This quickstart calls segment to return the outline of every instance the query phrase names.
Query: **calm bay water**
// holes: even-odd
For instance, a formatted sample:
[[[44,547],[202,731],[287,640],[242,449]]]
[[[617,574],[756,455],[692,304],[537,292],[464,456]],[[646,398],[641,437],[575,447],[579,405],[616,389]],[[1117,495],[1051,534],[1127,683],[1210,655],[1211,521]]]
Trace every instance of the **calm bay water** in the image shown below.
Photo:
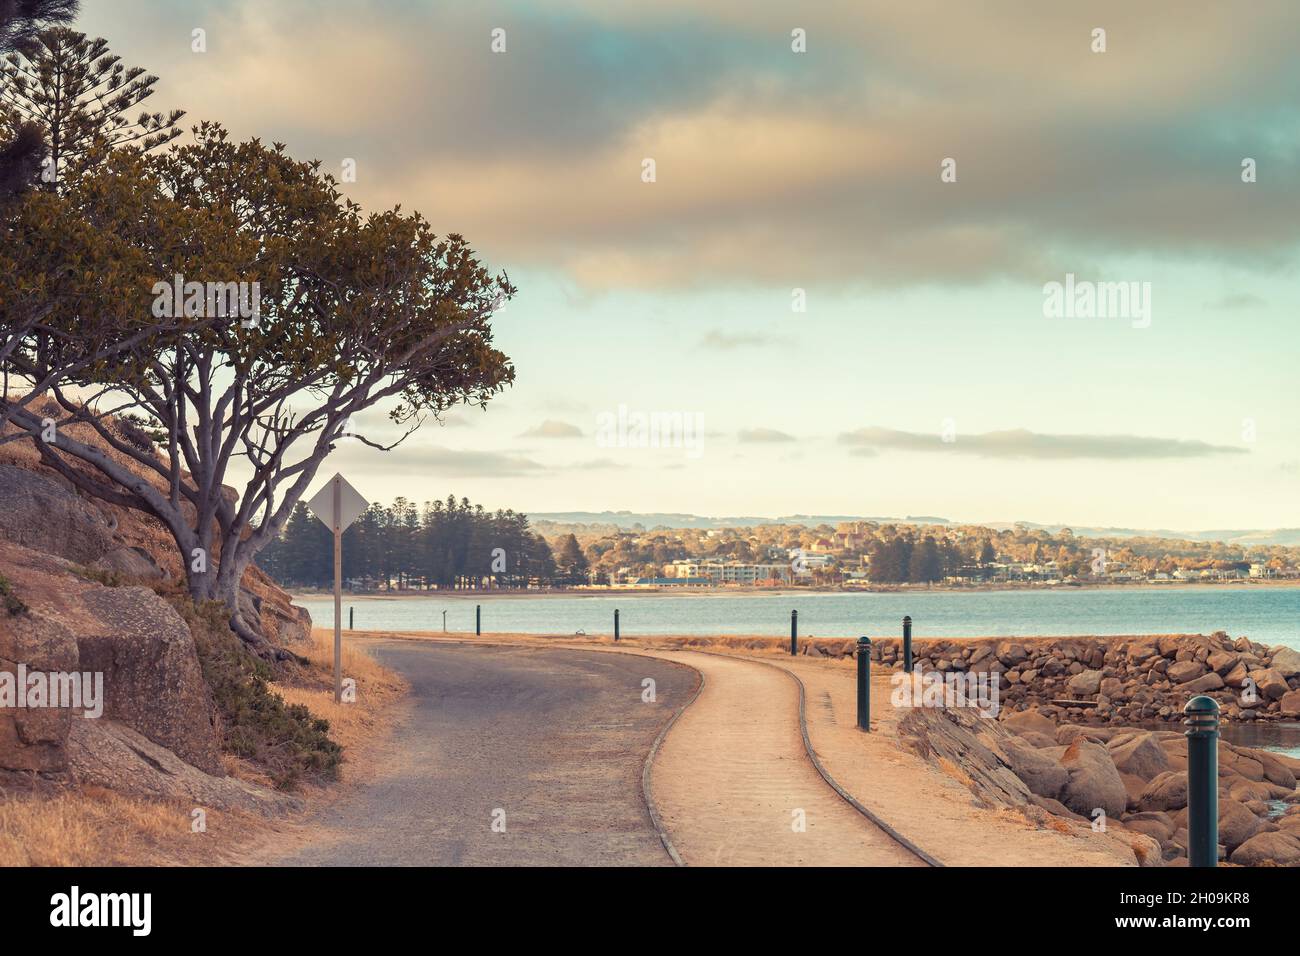
[[[901,593],[628,594],[575,596],[451,595],[359,599],[344,596],[344,624],[352,606],[357,629],[442,630],[444,609],[448,632],[474,632],[475,604],[483,604],[483,631],[556,634],[612,634],[614,608],[619,608],[623,634],[642,636],[670,634],[748,634],[788,636],[791,609],[798,609],[801,636],[898,636],[904,614],[912,615],[916,637],[1087,635],[1226,632],[1268,644],[1286,644],[1300,649],[1300,588],[1248,587],[1218,589],[1158,588],[1009,591],[944,591]],[[321,626],[332,622],[332,598],[306,595],[297,599]]]

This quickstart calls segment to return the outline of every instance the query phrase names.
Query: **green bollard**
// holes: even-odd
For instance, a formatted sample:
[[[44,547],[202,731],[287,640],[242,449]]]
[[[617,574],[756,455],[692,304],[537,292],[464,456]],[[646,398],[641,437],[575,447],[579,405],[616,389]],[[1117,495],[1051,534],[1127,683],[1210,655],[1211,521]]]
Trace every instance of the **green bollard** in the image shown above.
[[[476,605],[476,636],[481,636],[481,605]]]
[[[1189,865],[1193,867],[1216,867],[1218,857],[1218,785],[1217,744],[1219,733],[1219,704],[1212,698],[1201,695],[1190,700],[1184,710],[1185,735],[1188,739],[1188,809]]]
[[[903,648],[904,671],[910,674],[913,670],[912,657],[912,619],[908,616],[903,617]]]
[[[861,636],[857,643],[857,724],[860,729],[870,732],[870,689],[869,685],[870,671],[870,656],[871,642],[867,636]]]
[[[792,610],[791,615],[791,626],[790,649],[790,654],[793,656],[797,655],[797,636],[798,632],[797,617],[797,610]]]
[[[620,638],[620,629],[619,610],[615,608],[614,615],[614,641],[618,641]]]

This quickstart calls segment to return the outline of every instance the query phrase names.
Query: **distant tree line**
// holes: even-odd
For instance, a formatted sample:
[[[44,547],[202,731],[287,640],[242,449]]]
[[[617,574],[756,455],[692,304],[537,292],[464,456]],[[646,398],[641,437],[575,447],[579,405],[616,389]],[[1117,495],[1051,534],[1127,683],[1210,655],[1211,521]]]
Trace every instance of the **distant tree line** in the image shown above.
[[[586,581],[587,562],[575,540],[563,540],[557,558],[544,538],[532,532],[526,515],[509,510],[488,511],[450,494],[446,500],[426,503],[421,507],[401,496],[388,506],[372,505],[343,534],[343,575],[350,585],[380,590],[405,589],[475,589],[565,585]],[[331,587],[333,579],[332,532],[300,502],[281,534],[259,554],[258,565],[284,585],[295,587]]]
[[[946,541],[941,546],[933,536],[927,535],[919,540],[907,535],[900,535],[887,541],[875,541],[870,552],[870,577],[872,581],[884,583],[925,583],[936,582],[959,569],[964,562],[961,550]]]

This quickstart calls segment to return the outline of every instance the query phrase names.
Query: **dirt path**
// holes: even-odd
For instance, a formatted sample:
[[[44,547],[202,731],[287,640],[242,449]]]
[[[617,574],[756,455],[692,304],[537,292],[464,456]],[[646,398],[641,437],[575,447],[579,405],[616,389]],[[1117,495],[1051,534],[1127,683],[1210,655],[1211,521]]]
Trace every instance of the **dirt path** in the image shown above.
[[[247,863],[276,865],[669,865],[671,861],[652,824],[642,791],[643,762],[661,728],[694,692],[699,678],[690,668],[643,657],[570,649],[393,641],[372,645],[379,662],[400,672],[412,686],[408,710],[365,778],[356,780],[338,799],[250,851]],[[643,680],[655,680],[655,702],[643,700]]]
[[[856,728],[856,671],[846,662],[784,658],[772,662],[802,678],[807,692],[806,714],[812,746],[829,773],[860,802],[918,846],[949,866],[1132,866],[1133,856],[1111,836],[1085,828],[1066,834],[1053,829],[1034,829],[1017,813],[979,807],[966,786],[923,759],[901,749],[897,741],[897,725],[901,712],[891,704],[889,676],[880,673],[873,682],[871,699],[872,733],[864,734]]]
[[[675,847],[688,865],[721,865],[920,866],[921,862],[853,809],[824,782],[807,757],[799,730],[797,686],[787,675],[762,663],[689,652],[655,652],[655,656],[688,664],[705,674],[704,691],[668,733],[652,768],[652,794]]]

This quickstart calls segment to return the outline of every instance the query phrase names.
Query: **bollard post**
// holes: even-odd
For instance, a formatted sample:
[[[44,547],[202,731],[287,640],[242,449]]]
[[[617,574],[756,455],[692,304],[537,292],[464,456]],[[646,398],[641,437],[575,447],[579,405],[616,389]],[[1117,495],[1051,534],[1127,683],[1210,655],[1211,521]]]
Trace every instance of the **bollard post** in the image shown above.
[[[794,657],[797,653],[797,637],[798,633],[797,616],[797,610],[792,610],[791,616],[790,654]]]
[[[353,621],[354,607],[349,606],[349,631],[353,630]]]
[[[912,658],[912,619],[908,616],[903,617],[903,650],[904,672],[911,673],[913,669]]]
[[[620,637],[620,631],[619,610],[615,608],[614,615],[614,639],[617,643]]]
[[[481,605],[476,605],[476,636],[481,636]]]
[[[857,643],[857,724],[860,729],[869,732],[870,728],[870,689],[869,685],[870,673],[870,658],[871,642],[867,636],[861,636]]]
[[[1188,805],[1189,865],[1193,867],[1216,867],[1218,857],[1218,776],[1217,745],[1219,733],[1219,704],[1212,698],[1201,695],[1190,700],[1184,710],[1185,735],[1188,739]]]

